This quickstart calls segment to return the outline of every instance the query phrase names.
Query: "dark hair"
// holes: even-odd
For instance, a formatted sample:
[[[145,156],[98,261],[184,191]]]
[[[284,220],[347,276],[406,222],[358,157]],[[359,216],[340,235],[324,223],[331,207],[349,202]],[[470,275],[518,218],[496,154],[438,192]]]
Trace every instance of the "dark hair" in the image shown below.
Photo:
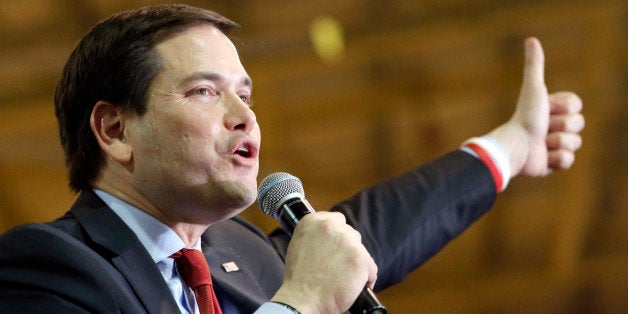
[[[105,158],[90,127],[90,118],[94,105],[101,100],[120,106],[124,111],[133,110],[139,115],[146,113],[146,92],[151,82],[161,70],[162,66],[160,57],[154,50],[155,45],[173,35],[182,32],[191,27],[204,24],[213,25],[226,34],[238,25],[236,23],[214,12],[186,5],[157,5],[121,12],[99,23],[79,42],[67,61],[55,93],[55,112],[58,122],[61,144],[64,150],[70,186],[74,191],[88,190],[100,174]]]

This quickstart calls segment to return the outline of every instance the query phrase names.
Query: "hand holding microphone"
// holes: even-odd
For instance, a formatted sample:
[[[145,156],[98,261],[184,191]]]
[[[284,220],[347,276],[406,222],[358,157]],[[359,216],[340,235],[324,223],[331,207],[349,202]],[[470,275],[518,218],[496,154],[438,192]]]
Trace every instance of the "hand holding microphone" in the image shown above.
[[[371,289],[377,275],[377,267],[361,241],[361,235],[345,222],[345,218],[341,213],[323,212],[316,213],[305,198],[300,179],[286,173],[275,173],[264,179],[258,188],[258,201],[263,212],[279,220],[288,233],[295,233],[288,247],[284,283],[272,300],[289,304],[305,313],[314,312],[345,312],[348,308],[351,313],[386,313],[386,308],[382,306]]]

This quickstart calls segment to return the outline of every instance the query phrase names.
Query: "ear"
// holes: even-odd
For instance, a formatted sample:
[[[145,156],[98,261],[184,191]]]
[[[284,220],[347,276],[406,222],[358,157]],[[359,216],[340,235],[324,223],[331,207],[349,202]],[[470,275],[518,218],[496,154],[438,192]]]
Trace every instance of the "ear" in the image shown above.
[[[132,146],[126,143],[125,135],[125,120],[126,116],[123,113],[122,108],[105,101],[98,101],[93,108],[90,118],[90,126],[101,148],[106,155],[112,159],[124,165],[130,162],[132,158]]]

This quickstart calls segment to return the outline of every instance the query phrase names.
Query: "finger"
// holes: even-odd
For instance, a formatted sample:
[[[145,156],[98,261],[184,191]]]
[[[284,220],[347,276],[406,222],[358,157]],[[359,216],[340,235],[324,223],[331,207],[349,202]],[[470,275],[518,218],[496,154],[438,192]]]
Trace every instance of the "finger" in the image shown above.
[[[585,121],[583,115],[579,113],[574,114],[554,115],[550,116],[549,132],[566,132],[577,133],[583,130],[585,125]]]
[[[574,93],[570,92],[559,92],[551,94],[549,97],[550,103],[550,114],[567,114],[578,113],[582,111],[583,105],[582,101],[579,96]]]
[[[362,244],[362,235],[355,229],[351,226],[346,223],[342,225],[340,230],[344,233],[350,238],[357,242],[357,243]]]
[[[525,40],[525,58],[524,75],[524,79],[523,83],[524,87],[529,86],[544,86],[544,55],[542,47],[538,39],[532,37]]]
[[[293,234],[293,238],[299,238],[308,234],[322,234],[326,236],[330,236],[336,234],[340,228],[346,224],[344,214],[321,211],[308,214],[299,219],[299,221],[296,226]]]
[[[546,141],[548,150],[558,150],[562,149],[567,150],[574,152],[580,148],[582,144],[582,139],[580,135],[571,133],[563,132],[555,132],[548,134]]]
[[[342,224],[346,224],[346,218],[342,213],[336,212],[332,212],[322,211],[317,213],[325,213],[326,217],[338,223]]]
[[[372,257],[370,257],[369,274],[368,280],[366,285],[372,289],[373,289],[376,281],[377,279],[378,268],[377,265]]]
[[[575,160],[575,154],[571,151],[565,150],[557,150],[548,152],[548,168],[555,170],[565,170],[571,167]]]
[[[324,221],[322,220],[328,220],[343,224],[346,223],[346,218],[342,213],[336,212],[322,211],[318,211],[304,216],[301,220],[308,219]]]

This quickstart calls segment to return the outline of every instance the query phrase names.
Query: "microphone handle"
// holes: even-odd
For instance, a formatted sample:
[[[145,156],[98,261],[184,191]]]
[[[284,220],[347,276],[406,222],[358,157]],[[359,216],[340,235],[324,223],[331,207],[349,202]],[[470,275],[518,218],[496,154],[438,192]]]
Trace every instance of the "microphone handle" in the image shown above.
[[[354,314],[386,314],[387,310],[381,303],[377,298],[375,294],[370,287],[365,287],[360,294],[354,303],[349,309],[349,313]]]
[[[307,214],[315,212],[314,210],[307,200],[300,198],[294,198],[283,203],[281,207],[278,211],[279,215],[276,216],[285,230],[292,236],[293,231],[300,219]],[[387,310],[377,298],[375,294],[370,287],[365,287],[361,292],[349,310],[349,313],[354,314],[386,314]]]

